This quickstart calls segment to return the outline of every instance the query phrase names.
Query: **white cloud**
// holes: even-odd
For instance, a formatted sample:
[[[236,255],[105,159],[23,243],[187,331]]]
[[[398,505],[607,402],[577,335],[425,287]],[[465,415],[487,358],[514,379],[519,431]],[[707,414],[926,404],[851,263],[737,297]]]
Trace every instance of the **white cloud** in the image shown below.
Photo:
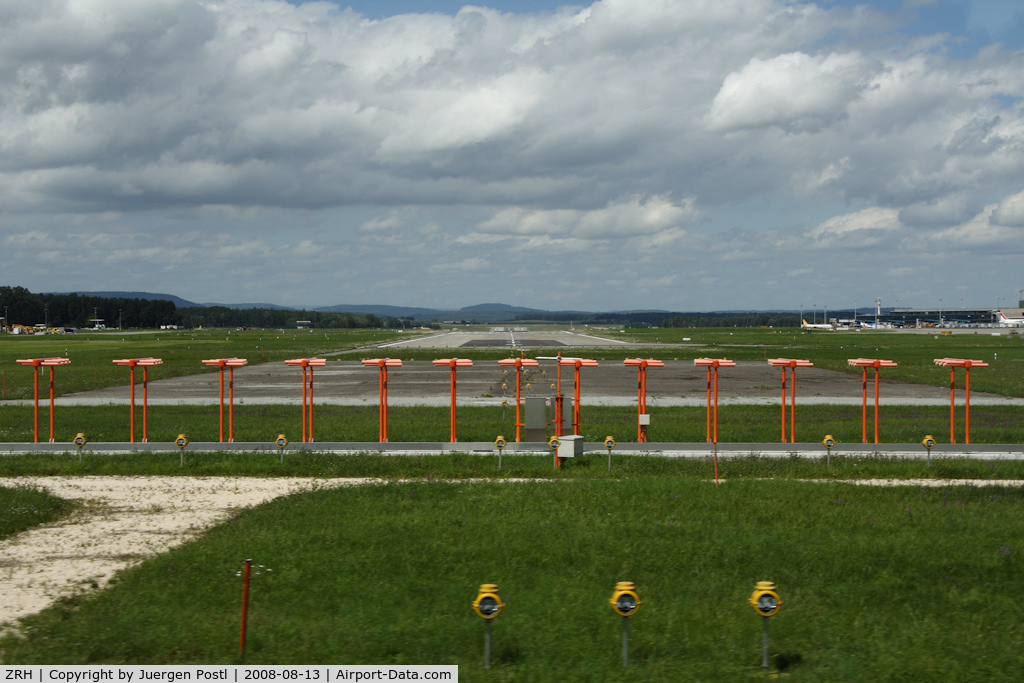
[[[994,224],[1005,226],[1024,227],[1024,191],[1004,198],[995,208],[992,214],[991,219]]]

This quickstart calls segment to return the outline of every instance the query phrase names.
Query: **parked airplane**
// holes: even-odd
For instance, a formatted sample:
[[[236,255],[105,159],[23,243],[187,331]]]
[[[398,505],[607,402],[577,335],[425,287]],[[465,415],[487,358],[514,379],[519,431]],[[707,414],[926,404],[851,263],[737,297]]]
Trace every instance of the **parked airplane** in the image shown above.
[[[815,329],[832,331],[836,328],[831,324],[808,324],[804,318],[800,321],[802,322],[801,329],[806,330],[813,330]]]
[[[1000,327],[1015,327],[1024,326],[1024,317],[1008,317],[1001,311],[999,311],[999,319],[998,323]]]

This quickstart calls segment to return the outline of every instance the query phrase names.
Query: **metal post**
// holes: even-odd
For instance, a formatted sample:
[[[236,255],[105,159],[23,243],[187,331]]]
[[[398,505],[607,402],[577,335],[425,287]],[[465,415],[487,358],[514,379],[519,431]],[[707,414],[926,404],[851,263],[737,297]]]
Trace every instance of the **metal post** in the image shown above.
[[[795,367],[791,367],[791,398],[790,415],[791,423],[790,427],[791,443],[795,443]]]
[[[966,384],[965,389],[965,443],[970,445],[970,367],[968,364],[965,368],[965,380]]]
[[[52,365],[50,368],[50,412],[49,416],[50,428],[49,442],[54,443],[54,368]]]
[[[516,368],[516,412],[516,443],[520,443],[521,417],[520,410],[521,412],[521,366],[517,365]]]
[[[763,623],[763,645],[762,670],[766,673],[769,669],[769,642],[768,627],[769,617],[762,617]]]
[[[718,423],[718,369],[717,365],[714,369],[714,441],[717,451],[718,435],[717,431]]]
[[[879,444],[879,369],[876,363],[875,371],[874,386],[875,393],[874,416],[874,440],[875,444]]]
[[[232,365],[229,369],[229,442],[233,442],[233,369],[234,369]]]
[[[490,669],[491,636],[491,622],[489,619],[485,621],[485,669]]]
[[[954,418],[955,395],[954,387],[955,377],[955,367],[951,365],[950,374],[950,443],[955,444]]]
[[[707,393],[706,430],[706,439],[707,443],[711,443],[711,367],[707,366]]]
[[[307,375],[307,367],[304,365],[302,369],[303,376],[302,377],[303,384],[302,403],[302,441],[304,444],[307,440],[307,388],[308,384]]]
[[[135,369],[134,365],[130,365],[130,399],[131,403],[130,412],[130,442],[134,443],[135,439],[135,384],[134,373]]]
[[[39,443],[39,414],[38,409],[39,393],[38,382],[39,370],[38,366],[33,366],[34,380],[34,442]]]
[[[628,666],[628,647],[629,639],[628,628],[629,618],[624,616],[623,618],[622,637],[622,649],[623,665],[624,667]]]
[[[148,442],[148,368],[143,365],[143,441],[144,443]]]
[[[862,368],[862,394],[863,398],[862,403],[862,442],[866,444],[867,442],[866,422],[867,412],[866,406],[867,394],[867,375],[866,366]]]
[[[314,440],[313,429],[313,401],[314,379],[314,368],[311,364],[309,367],[309,404],[308,409],[309,413],[308,420],[308,439],[311,444]]]
[[[787,387],[786,376],[786,369],[784,365],[782,368],[782,397],[781,420],[781,442],[786,444],[786,391]]]
[[[224,375],[224,367],[222,363],[219,368],[220,380],[219,429],[219,441],[223,444],[224,438]]]
[[[247,621],[247,612],[248,600],[250,577],[251,559],[246,559],[243,573],[243,589],[241,619],[241,625],[239,649],[240,656],[244,656],[245,652]]]

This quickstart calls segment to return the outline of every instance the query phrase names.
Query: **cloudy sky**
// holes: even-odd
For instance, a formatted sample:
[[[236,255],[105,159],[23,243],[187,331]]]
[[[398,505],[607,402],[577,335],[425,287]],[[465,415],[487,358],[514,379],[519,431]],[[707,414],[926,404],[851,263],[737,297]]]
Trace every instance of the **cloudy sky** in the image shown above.
[[[835,0],[605,0],[572,6],[546,0],[503,0],[475,7],[454,0],[327,2],[263,0],[0,0],[0,282],[37,291],[138,290],[172,293],[192,300],[317,306],[342,303],[456,307],[494,301],[541,308],[706,310],[744,308],[849,307],[882,298],[883,305],[1009,305],[1024,285],[1024,13],[1017,0],[889,0],[865,4]]]

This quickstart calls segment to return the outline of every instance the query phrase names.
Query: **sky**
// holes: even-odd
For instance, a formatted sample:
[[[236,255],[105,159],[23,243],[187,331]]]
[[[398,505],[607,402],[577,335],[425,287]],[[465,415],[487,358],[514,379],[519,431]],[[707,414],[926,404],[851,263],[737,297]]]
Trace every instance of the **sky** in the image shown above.
[[[602,0],[576,4],[531,0],[465,5],[457,0],[326,2],[259,0],[0,0],[0,283],[39,291],[143,291],[171,293],[197,302],[264,302],[295,306],[373,303],[450,309],[493,301],[544,309],[615,310],[839,309],[865,305],[936,307],[1013,305],[1024,280],[1024,7],[1009,1]]]

